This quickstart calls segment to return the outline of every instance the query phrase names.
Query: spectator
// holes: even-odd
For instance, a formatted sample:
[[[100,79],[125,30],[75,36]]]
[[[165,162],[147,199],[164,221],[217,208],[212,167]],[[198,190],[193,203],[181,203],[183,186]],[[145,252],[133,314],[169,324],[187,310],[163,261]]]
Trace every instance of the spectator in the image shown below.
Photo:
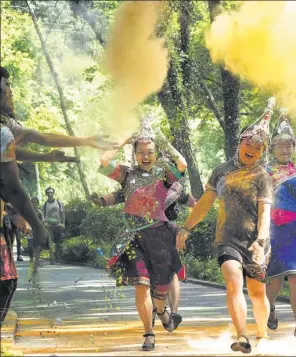
[[[46,225],[47,225],[51,235],[53,242],[55,245],[55,256],[56,260],[59,256],[61,251],[62,233],[65,228],[65,215],[64,208],[61,202],[54,197],[55,191],[53,187],[48,187],[45,192],[48,198],[44,205],[43,210]]]

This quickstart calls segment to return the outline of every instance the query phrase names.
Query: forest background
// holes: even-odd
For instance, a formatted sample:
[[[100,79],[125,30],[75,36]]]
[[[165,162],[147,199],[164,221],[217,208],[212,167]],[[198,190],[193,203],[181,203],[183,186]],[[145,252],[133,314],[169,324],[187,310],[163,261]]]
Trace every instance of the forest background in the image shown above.
[[[10,71],[17,120],[25,126],[44,132],[54,132],[63,134],[92,135],[101,132],[102,126],[100,109],[95,102],[105,104],[112,91],[112,82],[100,64],[107,38],[108,31],[120,2],[115,0],[99,1],[94,0],[40,1],[4,0],[1,4],[1,63]],[[157,115],[161,120],[162,130],[187,160],[189,168],[184,184],[187,190],[197,198],[202,194],[204,186],[212,170],[220,163],[232,157],[236,149],[240,129],[252,122],[263,113],[268,98],[272,94],[234,76],[221,65],[213,63],[205,43],[205,35],[215,17],[222,12],[235,9],[242,1],[168,1],[165,13],[158,27],[158,33],[164,37],[169,50],[170,64],[166,81],[160,92],[149,97],[139,108],[143,116],[148,113]],[[96,248],[100,247],[107,256],[110,247],[121,228],[121,206],[107,208],[93,207],[89,199],[89,193],[94,192],[101,194],[110,193],[119,187],[110,180],[97,173],[101,152],[93,149],[80,148],[74,153],[81,158],[81,164],[38,163],[42,203],[46,198],[44,192],[46,187],[51,186],[56,189],[56,195],[66,206],[66,239],[63,246],[64,260],[91,262],[96,265],[101,265],[105,262],[98,256]],[[211,245],[214,238],[216,207],[194,231],[188,243],[184,258],[189,265],[189,271],[196,277],[215,280],[221,280],[214,258],[215,254]],[[20,167],[22,181],[31,197],[37,194],[36,165],[22,163]],[[126,150],[120,154],[120,160],[130,162],[130,152]],[[180,221],[189,212],[186,208],[180,206]],[[44,153],[51,149],[32,145],[31,148]],[[66,149],[67,154],[73,154],[73,149]]]

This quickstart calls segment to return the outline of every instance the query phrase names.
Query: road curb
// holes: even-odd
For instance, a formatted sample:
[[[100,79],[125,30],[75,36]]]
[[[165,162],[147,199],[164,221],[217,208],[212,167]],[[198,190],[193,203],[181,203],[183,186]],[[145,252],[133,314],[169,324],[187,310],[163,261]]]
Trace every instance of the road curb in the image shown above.
[[[198,279],[188,278],[187,281],[189,283],[211,287],[226,290],[226,288],[225,284],[217,283],[209,281],[200,280]],[[281,295],[277,298],[277,301],[286,302],[288,302],[289,304],[290,300],[289,297]],[[244,293],[246,294],[248,293],[246,288],[243,288]]]
[[[9,309],[9,311],[1,328],[1,344],[9,348],[15,341],[15,337],[17,326],[17,314],[13,309]]]

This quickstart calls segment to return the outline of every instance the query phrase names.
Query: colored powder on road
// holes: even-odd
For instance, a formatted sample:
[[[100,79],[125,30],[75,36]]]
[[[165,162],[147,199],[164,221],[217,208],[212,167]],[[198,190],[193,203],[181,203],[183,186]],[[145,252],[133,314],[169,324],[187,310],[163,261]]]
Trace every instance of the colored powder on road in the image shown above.
[[[223,13],[215,19],[206,37],[207,46],[214,62],[224,62],[227,69],[243,78],[252,82],[256,85],[263,88],[276,96],[281,105],[289,108],[292,113],[296,114],[296,31],[295,23],[296,15],[296,3],[292,1],[244,1],[237,11]]]
[[[138,130],[140,124],[135,112],[136,107],[147,97],[151,94],[156,92],[161,88],[166,77],[168,66],[168,52],[164,45],[163,39],[157,38],[155,34],[156,27],[163,4],[159,1],[128,1],[122,3],[117,11],[113,25],[110,31],[109,37],[103,62],[103,66],[110,74],[114,84],[114,90],[108,103],[107,108],[106,126],[109,134],[115,139],[123,139]]]

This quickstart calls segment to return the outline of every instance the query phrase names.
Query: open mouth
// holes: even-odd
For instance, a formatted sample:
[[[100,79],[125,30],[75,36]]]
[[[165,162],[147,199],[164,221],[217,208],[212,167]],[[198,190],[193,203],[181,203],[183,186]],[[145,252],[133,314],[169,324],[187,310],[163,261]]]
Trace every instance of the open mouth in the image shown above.
[[[245,153],[246,158],[249,159],[251,159],[255,156],[249,153]]]
[[[147,166],[151,164],[151,162],[149,161],[142,161],[142,164],[145,166]]]

